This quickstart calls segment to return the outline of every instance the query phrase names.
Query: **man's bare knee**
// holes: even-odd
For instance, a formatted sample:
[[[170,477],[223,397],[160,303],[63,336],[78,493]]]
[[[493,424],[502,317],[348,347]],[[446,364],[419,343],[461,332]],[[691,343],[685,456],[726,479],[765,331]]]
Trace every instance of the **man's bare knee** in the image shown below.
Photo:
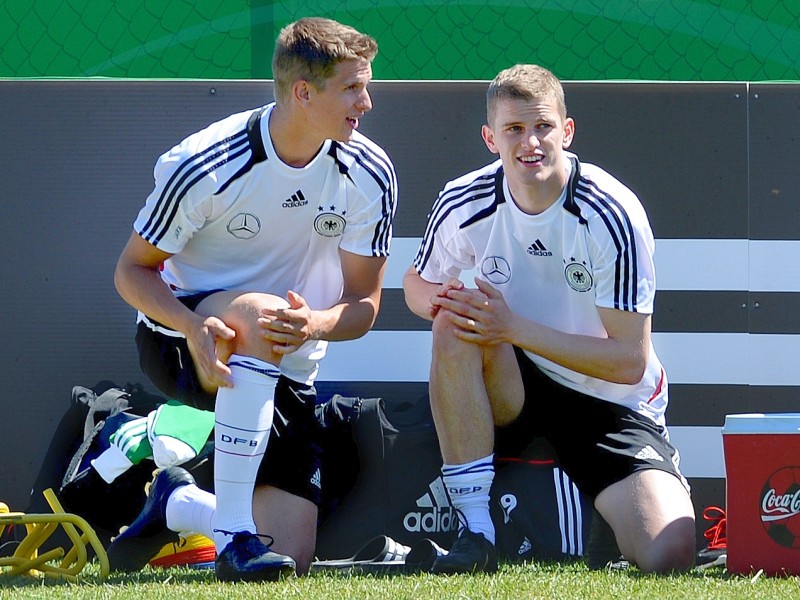
[[[663,574],[686,571],[694,565],[695,557],[695,529],[694,520],[686,518],[669,524],[651,543],[637,551],[637,555],[631,558],[631,562],[635,563],[642,571]]]
[[[258,319],[262,317],[262,311],[266,309],[288,308],[289,304],[287,300],[276,295],[254,292],[223,291],[214,294],[205,299],[198,305],[196,312],[204,316],[217,316],[237,333],[235,338],[217,347],[221,359],[225,359],[233,353],[256,357],[275,365],[280,363],[282,356],[272,351],[272,344],[264,336],[264,331],[258,326]]]
[[[466,348],[471,345],[458,338],[455,334],[455,327],[449,320],[445,313],[440,311],[434,319],[432,327],[434,352],[439,353],[446,353],[457,352]]]

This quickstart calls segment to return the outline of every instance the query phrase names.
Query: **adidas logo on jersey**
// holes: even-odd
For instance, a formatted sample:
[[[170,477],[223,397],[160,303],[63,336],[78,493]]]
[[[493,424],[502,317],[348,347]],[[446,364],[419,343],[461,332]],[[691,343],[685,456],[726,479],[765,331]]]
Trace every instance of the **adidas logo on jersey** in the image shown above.
[[[292,196],[283,202],[282,207],[285,208],[293,208],[300,207],[304,206],[308,204],[308,200],[304,196],[301,190],[297,190]]]
[[[547,249],[541,241],[538,238],[535,242],[530,245],[527,249],[527,253],[528,253],[534,256],[551,256],[554,254]]]
[[[429,484],[429,491],[424,494],[416,500],[418,511],[411,511],[404,516],[403,523],[405,529],[410,532],[423,532],[433,533],[453,531],[458,530],[459,522],[457,514],[450,504],[441,476],[437,478]]]
[[[664,461],[664,458],[653,448],[649,445],[647,445],[639,451],[635,456],[636,459],[643,460],[656,460],[662,462]]]
[[[315,472],[312,476],[310,480],[310,483],[319,489],[321,489],[321,473],[319,468],[317,468]]]

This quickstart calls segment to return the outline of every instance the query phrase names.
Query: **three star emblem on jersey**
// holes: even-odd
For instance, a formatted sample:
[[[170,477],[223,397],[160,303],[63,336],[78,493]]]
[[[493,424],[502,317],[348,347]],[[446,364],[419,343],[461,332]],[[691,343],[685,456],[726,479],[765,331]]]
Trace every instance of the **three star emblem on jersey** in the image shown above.
[[[227,231],[236,238],[246,240],[254,237],[261,231],[261,224],[258,217],[250,213],[239,213],[230,220],[227,226]]]

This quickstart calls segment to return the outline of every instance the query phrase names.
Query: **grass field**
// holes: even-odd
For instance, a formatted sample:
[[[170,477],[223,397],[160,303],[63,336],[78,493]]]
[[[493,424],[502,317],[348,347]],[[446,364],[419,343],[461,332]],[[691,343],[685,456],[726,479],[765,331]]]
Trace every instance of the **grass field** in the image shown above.
[[[347,598],[385,600],[404,599],[460,599],[471,598],[516,599],[552,598],[565,599],[632,599],[636,598],[703,599],[763,599],[800,598],[800,577],[775,578],[771,577],[729,575],[722,566],[674,576],[650,576],[633,569],[625,571],[591,571],[579,563],[504,565],[496,575],[438,577],[433,575],[363,574],[318,572],[306,577],[273,583],[251,584],[223,584],[216,581],[212,571],[183,568],[155,569],[149,567],[140,573],[128,575],[113,574],[105,580],[100,579],[94,565],[88,565],[75,583],[29,577],[7,578],[0,575],[0,599],[18,600],[35,599],[57,600],[78,598],[142,600],[233,598],[244,600],[272,598],[307,600],[342,600]]]

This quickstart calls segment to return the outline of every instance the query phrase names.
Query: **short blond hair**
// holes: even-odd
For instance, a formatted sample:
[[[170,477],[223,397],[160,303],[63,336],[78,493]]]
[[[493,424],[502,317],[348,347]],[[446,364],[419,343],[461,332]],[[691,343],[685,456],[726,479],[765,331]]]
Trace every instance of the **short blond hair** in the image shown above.
[[[509,99],[522,100],[555,100],[560,115],[564,120],[567,115],[564,91],[561,82],[552,72],[541,66],[530,64],[518,64],[500,72],[489,85],[486,96],[488,122],[491,126],[496,113],[496,107],[499,100]]]
[[[320,90],[324,88],[327,79],[331,77],[337,64],[341,61],[363,59],[371,62],[377,54],[378,46],[375,39],[352,28],[333,20],[317,17],[309,17],[300,19],[284,27],[278,35],[272,61],[273,75],[275,82],[275,97],[279,103],[288,99],[295,81],[306,80]]]

